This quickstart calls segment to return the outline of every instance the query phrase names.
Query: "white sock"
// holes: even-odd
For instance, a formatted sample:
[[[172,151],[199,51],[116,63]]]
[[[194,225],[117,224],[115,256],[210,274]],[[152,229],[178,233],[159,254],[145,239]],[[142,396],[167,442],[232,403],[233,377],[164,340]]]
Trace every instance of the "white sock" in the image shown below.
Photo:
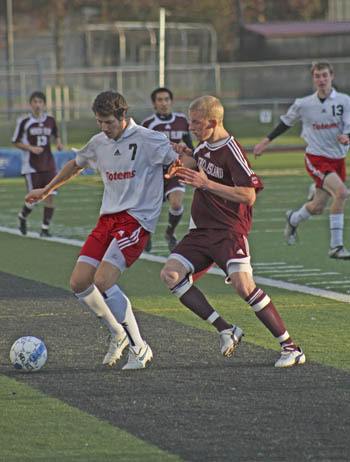
[[[290,224],[293,226],[298,226],[300,222],[308,220],[311,216],[311,215],[307,209],[305,204],[298,210],[294,211],[291,215],[290,220]]]
[[[105,291],[104,296],[105,296],[105,300],[110,309],[120,324],[122,324],[129,338],[130,345],[137,354],[144,345],[144,342],[141,336],[136,319],[132,310],[131,303],[129,299],[117,285],[113,285],[112,287]]]
[[[330,214],[329,216],[330,230],[330,247],[332,248],[340,246],[343,246],[343,240],[344,218],[344,213],[339,213],[337,214]]]
[[[119,324],[106,303],[102,295],[95,285],[93,284],[84,291],[80,293],[75,293],[80,303],[89,308],[108,328],[113,335],[121,336],[125,336],[124,330],[121,324]]]

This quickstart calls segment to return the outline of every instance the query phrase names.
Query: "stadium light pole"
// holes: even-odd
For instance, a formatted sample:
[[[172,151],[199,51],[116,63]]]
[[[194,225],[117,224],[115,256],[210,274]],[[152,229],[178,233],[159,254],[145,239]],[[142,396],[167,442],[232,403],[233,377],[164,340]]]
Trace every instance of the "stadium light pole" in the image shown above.
[[[159,13],[159,85],[160,87],[164,87],[165,83],[165,22],[166,12],[165,8],[160,8]]]

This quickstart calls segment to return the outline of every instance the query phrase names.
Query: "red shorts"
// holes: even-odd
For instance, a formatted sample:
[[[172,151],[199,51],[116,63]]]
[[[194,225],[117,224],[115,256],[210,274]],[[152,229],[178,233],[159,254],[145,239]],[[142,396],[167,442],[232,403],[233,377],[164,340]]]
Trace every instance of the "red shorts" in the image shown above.
[[[191,264],[192,273],[199,273],[207,269],[215,262],[227,275],[227,271],[229,263],[250,263],[249,245],[247,239],[244,235],[232,233],[227,230],[215,229],[193,229],[185,236],[175,248],[170,256],[174,255],[174,259],[178,255],[186,260]]]
[[[148,239],[150,233],[143,228],[137,220],[125,211],[113,214],[103,215],[99,219],[97,224],[86,240],[80,252],[79,256],[86,256],[100,262],[109,246],[115,237],[120,250],[124,256],[127,267],[131,266],[138,258],[143,251],[147,243]]]
[[[332,159],[322,156],[315,155],[307,153],[305,155],[305,164],[308,174],[312,177],[316,184],[317,188],[322,188],[324,180],[327,174],[333,172],[337,173],[341,180],[344,182],[346,178],[346,167],[345,158],[339,159]]]

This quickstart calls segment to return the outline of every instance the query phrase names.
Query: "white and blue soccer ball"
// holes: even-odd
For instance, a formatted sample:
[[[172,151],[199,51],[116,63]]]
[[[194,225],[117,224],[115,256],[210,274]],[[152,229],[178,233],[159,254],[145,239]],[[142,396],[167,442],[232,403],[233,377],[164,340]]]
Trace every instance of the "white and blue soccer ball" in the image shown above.
[[[47,349],[43,341],[35,337],[31,336],[25,336],[16,340],[12,346],[10,352],[10,360],[14,367],[19,370],[27,372],[34,372],[40,370],[45,364],[47,360]]]

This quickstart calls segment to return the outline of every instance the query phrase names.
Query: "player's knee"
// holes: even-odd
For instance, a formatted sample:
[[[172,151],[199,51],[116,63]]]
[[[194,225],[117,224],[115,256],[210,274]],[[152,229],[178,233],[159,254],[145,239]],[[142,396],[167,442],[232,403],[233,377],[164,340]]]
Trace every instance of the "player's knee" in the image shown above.
[[[166,284],[168,288],[170,288],[176,285],[179,280],[179,273],[171,268],[166,266],[161,270],[160,276],[161,280]]]
[[[335,194],[335,198],[339,201],[345,202],[349,197],[350,193],[350,189],[349,191],[344,185],[344,187],[338,188]]]
[[[242,264],[231,265],[229,269],[234,270],[230,274],[228,278],[226,278],[226,283],[231,283],[233,287],[239,296],[244,299],[250,294],[255,287],[255,283],[253,279],[252,273],[252,269],[250,263]]]
[[[308,205],[307,209],[311,215],[321,215],[323,212],[325,207],[324,204],[310,202]]]
[[[71,289],[75,294],[80,293],[84,291],[88,288],[89,284],[85,283],[87,282],[83,280],[73,273],[70,279],[70,285]]]

